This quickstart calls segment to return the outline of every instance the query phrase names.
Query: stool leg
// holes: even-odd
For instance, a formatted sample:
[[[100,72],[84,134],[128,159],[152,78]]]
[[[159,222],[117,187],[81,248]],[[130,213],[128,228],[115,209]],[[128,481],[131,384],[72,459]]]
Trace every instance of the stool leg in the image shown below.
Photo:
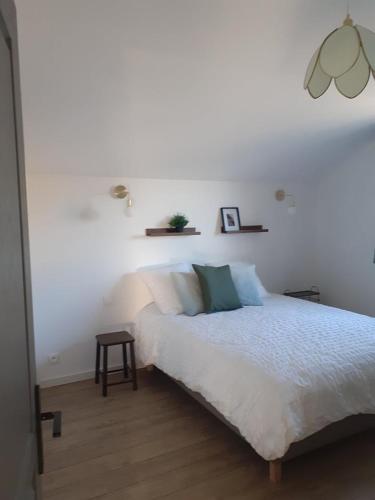
[[[99,382],[100,361],[100,346],[99,342],[97,342],[96,349],[96,357],[95,376],[95,383],[98,384]]]
[[[127,378],[128,378],[129,374],[128,373],[127,354],[127,344],[122,344],[123,356],[123,365],[124,377]]]
[[[137,390],[137,383],[136,364],[135,359],[134,342],[131,342],[130,344],[131,358],[131,368],[133,383],[133,389],[134,391]]]
[[[108,346],[104,346],[104,357],[103,368],[102,387],[102,394],[105,398],[107,395],[107,386],[108,366]]]

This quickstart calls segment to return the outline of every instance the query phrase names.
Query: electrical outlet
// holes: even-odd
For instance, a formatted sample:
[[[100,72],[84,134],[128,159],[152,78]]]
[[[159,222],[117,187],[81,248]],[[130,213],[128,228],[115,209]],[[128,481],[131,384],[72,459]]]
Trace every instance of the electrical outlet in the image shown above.
[[[52,364],[56,364],[60,362],[60,355],[57,353],[53,353],[48,356],[49,363]]]

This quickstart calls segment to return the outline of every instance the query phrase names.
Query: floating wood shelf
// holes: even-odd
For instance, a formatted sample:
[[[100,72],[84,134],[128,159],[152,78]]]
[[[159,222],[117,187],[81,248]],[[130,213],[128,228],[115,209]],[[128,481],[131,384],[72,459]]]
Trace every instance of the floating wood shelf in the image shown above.
[[[149,228],[145,230],[146,234],[146,236],[156,237],[161,236],[182,236],[201,235],[201,232],[196,231],[196,227],[187,227],[189,228],[184,228],[183,232],[176,232],[172,230],[169,228]]]
[[[240,230],[232,231],[225,231],[224,227],[221,228],[221,232],[225,234],[230,234],[249,233],[255,233],[268,232],[269,230],[262,227],[264,226],[260,225],[252,225],[250,226],[240,226]]]

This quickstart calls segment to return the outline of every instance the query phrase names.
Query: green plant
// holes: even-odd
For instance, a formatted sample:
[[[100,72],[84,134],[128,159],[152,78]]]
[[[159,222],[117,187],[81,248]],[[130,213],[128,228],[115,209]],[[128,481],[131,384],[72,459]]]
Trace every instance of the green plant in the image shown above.
[[[175,228],[182,228],[186,226],[189,222],[189,220],[182,214],[178,213],[174,215],[173,215],[169,222],[169,226]]]

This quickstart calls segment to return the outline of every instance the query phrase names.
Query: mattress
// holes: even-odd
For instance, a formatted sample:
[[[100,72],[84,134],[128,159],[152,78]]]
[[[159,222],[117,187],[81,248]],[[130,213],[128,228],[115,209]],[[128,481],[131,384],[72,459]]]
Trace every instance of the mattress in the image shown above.
[[[283,457],[292,443],[298,441],[347,416],[363,413],[375,413],[375,319],[370,317],[298,299],[277,295],[264,298],[264,306],[243,308],[238,310],[191,317],[162,315],[154,304],[149,305],[138,314],[136,325],[136,341],[138,356],[144,365],[153,364],[172,377],[182,382],[190,389],[198,392],[226,418],[264,459],[271,460]]]

